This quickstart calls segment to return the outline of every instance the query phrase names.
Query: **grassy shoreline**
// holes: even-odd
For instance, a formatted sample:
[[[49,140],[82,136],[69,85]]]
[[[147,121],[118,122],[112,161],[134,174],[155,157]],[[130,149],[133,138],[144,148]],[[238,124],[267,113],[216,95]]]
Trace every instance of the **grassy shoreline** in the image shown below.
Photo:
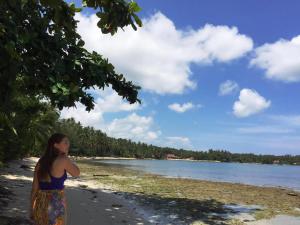
[[[274,163],[268,164],[270,163],[251,162],[240,162],[236,161],[224,162],[217,160],[198,160],[186,158],[184,159],[177,158],[179,159],[174,159],[170,158],[172,159],[166,159],[172,161],[185,161],[204,162],[208,162],[227,163],[233,163],[252,164],[266,165],[285,166],[300,166],[300,164],[278,163]],[[97,156],[93,157],[81,156],[71,156],[75,159],[109,159],[128,160],[159,160],[159,159],[149,158],[141,158],[141,159],[130,157],[117,157],[105,156],[101,157]],[[162,160],[167,160],[165,159],[161,159]]]
[[[264,208],[256,211],[253,214],[256,219],[270,218],[280,214],[284,214],[296,216],[300,216],[300,193],[295,191],[284,188],[270,187],[264,187],[235,183],[209,181],[184,178],[167,178],[163,176],[151,174],[140,171],[129,169],[121,165],[116,165],[94,162],[89,158],[81,158],[76,160],[76,162],[80,168],[83,178],[92,179],[103,186],[115,191],[125,193],[128,198],[133,198],[142,206],[151,207],[167,214],[176,214],[181,221],[186,220],[194,221],[197,219],[208,222],[220,220],[220,224],[243,224],[243,222],[236,220],[229,220],[225,221],[220,215],[231,212],[223,206],[230,204],[247,205],[258,205]]]

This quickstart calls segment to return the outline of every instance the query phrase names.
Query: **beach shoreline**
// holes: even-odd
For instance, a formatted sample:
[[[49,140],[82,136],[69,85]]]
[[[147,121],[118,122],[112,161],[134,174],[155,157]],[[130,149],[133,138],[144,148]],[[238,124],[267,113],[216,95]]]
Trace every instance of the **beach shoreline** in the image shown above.
[[[114,157],[108,156],[98,157],[100,156],[95,157],[77,156],[71,156],[72,158],[76,160],[87,159],[100,159],[106,160],[104,159],[111,160],[109,159],[120,160],[175,160],[173,161],[180,160],[187,161],[204,162],[220,162],[222,161],[214,160],[203,160],[185,159],[162,159],[146,158],[138,159],[140,158],[126,157]]]
[[[185,191],[193,192],[195,189],[199,189],[199,186],[204,187],[208,186],[207,190],[201,190],[199,194],[210,199],[217,199],[221,201],[225,200],[234,200],[238,205],[242,205],[243,201],[251,207],[257,203],[257,198],[262,203],[270,206],[270,211],[262,212],[255,219],[248,214],[243,213],[237,218],[250,222],[259,219],[270,218],[282,214],[294,213],[293,207],[288,205],[292,202],[296,205],[295,210],[297,211],[299,207],[298,203],[294,198],[299,199],[298,193],[291,189],[283,187],[265,187],[236,183],[212,181],[189,179],[191,178],[167,178],[161,175],[149,174],[141,171],[137,171],[131,174],[132,170],[123,165],[117,165],[102,163],[102,166],[99,166],[99,162],[84,160],[87,164],[95,166],[96,165],[98,169],[95,171],[88,171],[91,177],[96,178],[91,175],[100,175],[101,183],[115,184],[109,188],[129,193],[141,193],[141,196],[147,196],[153,194],[153,191],[148,192],[144,190],[152,186],[156,188],[153,184],[167,182],[168,184],[160,189],[164,191],[170,187],[176,187],[178,191],[180,186],[186,183],[193,188],[185,187]],[[170,196],[163,196],[169,199],[181,200],[183,196],[174,196],[174,189],[170,191]],[[143,183],[142,174],[146,174],[145,185]],[[152,201],[156,201],[158,199],[151,197],[147,204]],[[184,196],[192,200],[196,196]],[[164,215],[172,215],[172,209]],[[159,208],[155,202],[152,208]],[[161,204],[169,203],[166,201],[160,201]],[[289,220],[293,221],[294,217],[288,217]],[[278,208],[277,204],[282,204],[283,206]],[[201,201],[198,201],[196,205],[198,207]],[[296,212],[298,221],[300,215]],[[228,202],[228,206],[235,205]],[[141,197],[142,201],[144,201],[145,197]],[[243,211],[248,210],[245,206]],[[133,178],[132,182],[130,181],[131,177]],[[152,182],[146,181],[152,179]],[[275,200],[273,205],[272,203],[273,199]],[[161,208],[159,209],[162,211],[165,209]],[[172,224],[176,224],[173,220]],[[123,175],[123,171],[126,171]]]
[[[224,181],[213,180],[203,179],[194,178],[181,176],[179,177],[173,176],[161,175],[159,176],[163,176],[167,178],[175,178],[190,179],[202,181],[221,182],[233,184],[248,185],[260,187],[270,187],[279,188],[283,190],[298,192],[300,192],[300,189],[293,188],[285,186],[277,185],[262,185],[247,183],[238,182]],[[85,157],[71,156],[73,160],[99,160],[159,160],[157,159],[148,158],[140,159],[135,158],[117,157]],[[167,159],[170,161],[180,161],[180,160],[184,161],[203,162],[214,162],[221,163],[221,161],[211,160],[202,160],[182,159]],[[249,163],[250,164],[261,164],[259,163]],[[156,175],[160,175],[158,174],[152,173],[152,174]],[[245,164],[249,164],[247,163],[245,163]],[[123,166],[126,167],[126,165]],[[278,164],[273,164],[276,165]]]
[[[72,158],[76,160],[85,159],[95,159],[106,160],[104,159],[111,160],[109,159],[116,160],[161,160],[178,161],[182,161],[201,162],[206,162],[225,163],[233,163],[250,164],[267,165],[286,166],[300,166],[300,165],[296,164],[282,164],[274,163],[270,164],[254,162],[234,162],[236,161],[228,162],[224,162],[217,160],[198,160],[187,158],[183,159],[177,158],[161,159],[147,158],[143,158],[125,157],[117,157],[105,156],[101,157],[97,156],[95,157],[77,156],[72,156]]]
[[[79,166],[82,172],[80,178],[69,178],[65,183],[70,203],[70,214],[78,215],[72,218],[69,225],[77,225],[96,224],[99,213],[104,211],[101,218],[106,218],[106,224],[114,224],[118,221],[123,224],[207,224],[204,222],[220,221],[224,220],[228,222],[219,224],[254,225],[276,224],[276,221],[296,221],[290,225],[300,224],[300,206],[295,208],[295,215],[289,215],[285,213],[290,211],[290,207],[295,207],[294,201],[300,199],[298,194],[285,189],[279,188],[258,187],[236,183],[205,181],[195,181],[190,179],[170,178],[126,169],[122,167],[95,163],[94,159],[105,158],[103,157],[90,157],[78,158],[71,156]],[[16,160],[10,163],[10,168],[0,169],[0,184],[7,186],[16,196],[6,200],[10,202],[2,211],[8,217],[13,215],[17,218],[26,218],[24,201],[17,200],[22,196],[29,196],[30,185],[32,181],[33,166],[39,158],[32,157],[21,160]],[[269,215],[262,214],[260,219],[255,218],[255,213],[265,207],[259,203],[264,203],[274,208]],[[91,219],[91,223],[79,222],[82,217],[80,213]],[[129,217],[125,218],[118,210],[123,210]],[[274,198],[275,204],[271,204],[267,198]],[[29,166],[28,170],[19,167],[24,164]],[[192,192],[187,194],[181,190],[181,185],[185,191]],[[281,201],[284,207],[275,205]],[[251,198],[247,194],[257,195]],[[4,199],[0,194],[0,203]],[[291,192],[296,196],[287,195]],[[282,199],[289,199],[283,203]],[[244,200],[248,204],[241,204]],[[276,213],[278,209],[283,210]],[[85,209],[84,213],[80,209]],[[200,194],[201,198],[196,197]],[[238,199],[238,195],[242,196]]]

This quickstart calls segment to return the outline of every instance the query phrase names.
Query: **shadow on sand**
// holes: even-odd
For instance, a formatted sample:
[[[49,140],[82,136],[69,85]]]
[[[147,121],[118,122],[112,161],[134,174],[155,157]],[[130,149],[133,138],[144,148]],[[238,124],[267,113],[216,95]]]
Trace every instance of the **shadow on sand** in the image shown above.
[[[111,197],[112,194],[117,195],[126,201],[134,209],[135,207],[138,212],[143,212],[143,217],[148,221],[146,224],[192,224],[196,221],[211,225],[224,225],[228,224],[229,219],[226,215],[232,215],[240,213],[230,208],[224,207],[224,203],[212,199],[202,200],[196,200],[181,198],[163,198],[157,195],[147,195],[140,193],[116,192],[113,191],[109,193],[105,192],[104,191],[102,196],[106,194]],[[3,176],[4,172],[1,168],[0,171],[0,225],[9,225],[14,224],[25,225],[32,224],[28,217],[28,207],[32,182],[27,179],[11,179],[6,176]],[[80,195],[84,193],[88,193],[87,197],[95,203],[95,207],[100,204],[101,206],[101,199],[97,199],[98,190],[88,188],[83,185],[80,187],[66,187],[67,191],[73,195]],[[93,225],[106,224],[95,221],[92,223],[82,223],[76,220],[76,224],[69,219],[68,225],[80,225],[95,224]],[[116,205],[112,204],[109,210],[113,211],[117,209],[119,214],[121,213],[123,205]],[[27,168],[21,168],[30,179],[33,176],[32,171]],[[80,213],[81,210],[74,212],[71,205],[68,211],[68,217]],[[16,201],[16,198],[21,198],[17,200],[22,204],[12,206],[12,202]],[[17,193],[21,189],[26,189],[25,194],[21,195]],[[121,224],[128,224],[125,217]],[[135,224],[145,224],[138,221]],[[113,218],[106,218],[107,221]],[[85,206],[81,206],[83,211]],[[103,190],[99,189],[102,193]]]

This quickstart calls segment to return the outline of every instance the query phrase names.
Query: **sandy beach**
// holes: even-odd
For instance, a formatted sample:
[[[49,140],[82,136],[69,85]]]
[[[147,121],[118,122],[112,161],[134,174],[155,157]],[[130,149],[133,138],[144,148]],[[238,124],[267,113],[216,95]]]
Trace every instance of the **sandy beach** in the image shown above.
[[[201,202],[201,207],[199,208],[199,203],[194,200],[182,199],[182,205],[184,203],[186,212],[175,205],[180,203],[180,198],[167,198],[163,200],[159,197],[128,191],[123,191],[113,187],[114,183],[110,187],[104,178],[109,176],[98,168],[96,170],[98,174],[88,174],[87,170],[90,166],[84,167],[83,164],[79,164],[82,172],[80,177],[74,179],[68,174],[68,179],[65,183],[66,193],[68,204],[68,208],[67,212],[68,216],[67,225],[96,225],[101,224],[105,225],[116,224],[174,224],[178,225],[185,224],[201,225],[208,224],[218,224],[223,225],[227,224],[238,225],[300,225],[300,217],[296,216],[279,214],[272,218],[256,220],[253,213],[256,210],[260,210],[261,206],[256,204],[240,205],[233,204],[224,206],[215,200],[206,200]],[[32,157],[11,161],[8,168],[0,169],[0,225],[13,224],[30,224],[28,217],[28,211],[33,172],[34,166],[39,158]],[[203,211],[207,210],[207,216],[206,220],[197,219],[197,209],[194,214],[190,214],[196,207]],[[136,182],[130,187],[136,188],[140,187],[138,183],[139,178],[136,178]],[[122,180],[121,170],[116,170],[114,173]],[[180,218],[177,209],[182,212],[184,219]],[[91,177],[101,176],[101,182]],[[107,167],[106,171],[113,171],[113,168]],[[217,184],[212,182],[207,182],[204,184]],[[296,211],[300,209],[295,207]],[[84,159],[89,160],[86,156]],[[161,210],[165,208],[169,210]]]
[[[82,180],[79,178],[72,178],[68,173],[68,179],[65,183],[65,187],[68,204],[68,208],[67,212],[68,216],[67,223],[69,225],[86,225],[103,224],[107,225],[122,224],[150,224],[143,219],[142,215],[138,214],[133,205],[118,196],[112,192],[95,185],[92,181]],[[0,170],[0,185],[2,189],[9,191],[9,194],[0,195],[1,202],[0,215],[0,224],[30,224],[28,216],[28,211],[32,180],[34,166],[38,158],[28,158],[21,160],[15,160],[9,163],[9,168],[4,168]],[[26,169],[20,168],[21,165],[26,165],[30,168]]]

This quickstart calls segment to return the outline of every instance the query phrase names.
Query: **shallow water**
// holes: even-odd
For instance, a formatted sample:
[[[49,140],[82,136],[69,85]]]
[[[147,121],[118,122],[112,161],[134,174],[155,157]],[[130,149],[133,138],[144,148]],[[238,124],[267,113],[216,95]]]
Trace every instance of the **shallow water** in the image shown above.
[[[143,171],[155,174],[163,175],[169,177],[175,177],[197,179],[215,181],[222,181],[236,183],[241,183],[259,186],[284,187],[300,191],[300,166],[284,165],[277,165],[245,163],[231,163],[209,162],[205,162],[181,160],[142,160],[108,159],[103,160],[96,160],[94,161],[107,163],[124,165],[129,168]]]

